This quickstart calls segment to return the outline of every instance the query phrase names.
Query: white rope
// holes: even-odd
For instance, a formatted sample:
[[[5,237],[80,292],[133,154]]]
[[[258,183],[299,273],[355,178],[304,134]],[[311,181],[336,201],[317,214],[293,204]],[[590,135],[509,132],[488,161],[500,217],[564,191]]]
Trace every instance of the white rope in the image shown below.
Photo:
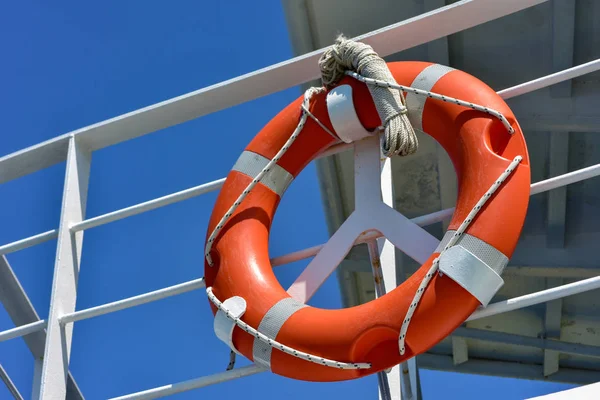
[[[414,93],[415,94],[429,97],[434,99],[453,103],[492,115],[500,120],[508,131],[512,134],[514,133],[514,129],[510,124],[506,117],[501,113],[493,109],[480,105],[474,103],[468,102],[451,97],[424,90],[411,87],[374,79],[363,76],[351,71],[346,71],[346,74],[368,85],[374,85],[374,86],[391,88]]]
[[[212,303],[240,328],[255,337],[262,342],[273,348],[277,349],[285,353],[305,360],[313,363],[341,369],[371,369],[371,363],[350,363],[332,360],[306,353],[287,346],[263,334],[247,324],[240,319],[233,316],[216,297],[212,291],[212,286],[206,289],[208,297]]]
[[[439,258],[443,252],[454,246],[460,237],[464,233],[481,209],[502,184],[513,172],[522,160],[522,156],[516,156],[507,168],[480,199],[456,231],[448,243],[437,258],[433,261],[432,265],[417,290],[401,327],[398,341],[400,354],[404,356],[405,350],[405,337],[412,317],[417,307],[426,288],[432,279],[434,274],[438,271],[439,263]]]
[[[310,88],[305,92],[303,102],[301,107],[302,113],[300,120],[296,128],[290,137],[285,143],[272,160],[270,160],[267,164],[245,189],[221,219],[209,237],[205,249],[205,256],[210,267],[214,265],[210,253],[214,241],[224,226],[227,221],[251,191],[281,158],[287,151],[299,135],[303,128],[309,115],[313,119],[326,131],[331,135],[337,138],[334,134],[315,117],[309,110],[310,101],[313,95],[324,91],[324,88]]]

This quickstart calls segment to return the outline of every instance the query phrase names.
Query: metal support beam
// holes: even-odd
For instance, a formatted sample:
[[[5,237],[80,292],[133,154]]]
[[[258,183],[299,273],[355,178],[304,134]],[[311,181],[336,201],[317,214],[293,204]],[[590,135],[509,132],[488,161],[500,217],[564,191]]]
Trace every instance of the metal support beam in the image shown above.
[[[432,41],[427,44],[428,61],[436,63],[443,65],[449,65],[449,59],[448,40],[447,35],[438,39]],[[435,10],[443,7],[447,4],[445,0],[424,0],[423,4],[424,8],[424,12],[434,11]]]
[[[31,399],[38,399],[40,394],[41,383],[41,379],[43,366],[43,358],[36,358],[34,361],[34,369],[32,387],[32,392]],[[71,398],[70,397],[69,392],[70,391],[69,386],[69,382],[67,385],[67,399]]]
[[[5,256],[0,256],[0,300],[16,328],[0,333],[0,341],[11,338],[23,336],[23,339],[31,352],[35,360],[41,359],[44,354],[44,349],[46,338],[45,325],[45,321],[39,319],[38,315],[7,260]],[[71,400],[79,400],[84,398],[73,377],[69,372],[67,384],[67,399]]]
[[[373,274],[376,292],[376,297],[380,297],[391,291],[397,287],[396,271],[398,260],[396,259],[395,248],[391,242],[384,238],[380,238],[372,240],[368,243],[368,247]],[[403,394],[411,391],[410,385],[410,381],[403,379],[403,369],[407,367],[406,362],[393,367],[388,371],[382,371],[378,373],[379,397],[380,400],[397,400],[408,399],[411,398]],[[389,158],[385,157],[380,154],[381,166],[381,196],[383,203],[395,209],[395,199],[391,161]]]
[[[22,396],[18,390],[15,384],[13,383],[8,374],[1,364],[0,365],[0,380],[2,380],[13,397],[17,400],[23,400]]]
[[[553,67],[555,71],[573,67],[575,20],[576,0],[553,0]],[[550,93],[552,97],[570,97],[572,86],[570,80],[550,87]]]
[[[560,339],[561,332],[562,310],[562,299],[557,299],[546,303],[545,320],[544,319],[545,335],[545,339]],[[548,376],[559,371],[559,360],[560,354],[558,351],[550,350],[544,350],[544,360],[543,364],[544,376]],[[546,278],[546,286],[549,288],[560,286],[563,284],[563,280],[559,278]]]
[[[91,152],[82,146],[74,136],[70,140],[67,161],[55,265],[49,314],[40,392],[40,399],[63,399],[66,394],[67,373],[71,347],[72,325],[62,326],[59,322],[59,318],[66,313],[71,313],[75,310],[78,278],[83,237],[83,232],[71,233],[70,226],[84,219],[91,159]]]
[[[0,301],[3,305],[17,329],[28,324],[38,322],[40,319],[38,315],[7,260],[5,256],[0,256]],[[42,330],[43,326],[42,324],[37,331],[31,331],[24,339],[34,357],[42,357],[44,350],[45,335]]]
[[[549,248],[563,248],[565,243],[567,188],[568,187],[564,186],[548,192],[547,224],[548,224],[546,241]],[[558,176],[564,174],[568,171],[569,132],[552,132],[550,135],[549,160],[549,176]]]
[[[460,337],[451,337],[452,345],[452,352],[454,365],[458,365],[464,363],[468,361],[468,347],[467,343],[465,339]]]
[[[417,356],[420,368],[425,369],[447,371],[480,375],[487,375],[525,379],[564,382],[578,384],[584,384],[593,383],[598,381],[598,371],[589,371],[578,369],[561,368],[559,372],[548,378],[544,378],[541,365],[497,360],[483,359],[476,359],[472,358],[467,362],[454,367],[452,356],[426,353]]]
[[[596,346],[581,344],[549,339],[526,336],[482,329],[458,327],[452,334],[454,336],[473,339],[495,342],[499,343],[532,347],[545,350],[553,350],[561,353],[591,357],[600,357],[600,346]]]

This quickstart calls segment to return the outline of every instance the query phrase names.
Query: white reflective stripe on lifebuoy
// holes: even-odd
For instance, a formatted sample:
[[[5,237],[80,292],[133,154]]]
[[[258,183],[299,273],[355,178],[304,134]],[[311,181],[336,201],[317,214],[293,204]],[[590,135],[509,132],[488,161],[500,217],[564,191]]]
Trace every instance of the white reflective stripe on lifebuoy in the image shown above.
[[[431,91],[433,87],[438,81],[441,78],[451,71],[454,71],[454,68],[438,64],[434,64],[425,68],[414,80],[410,86],[419,89],[427,91]],[[422,121],[424,106],[429,97],[408,92],[406,96],[406,100],[409,119],[414,129],[423,132],[423,125]]]
[[[373,135],[363,127],[357,115],[353,101],[352,88],[350,85],[341,85],[331,90],[327,95],[326,99],[329,117],[335,132],[343,142],[350,143]]]
[[[307,306],[290,297],[281,300],[271,307],[260,322],[257,330],[270,338],[275,340],[280,330],[286,321],[296,312]],[[271,369],[271,361],[272,347],[255,338],[253,346],[253,359],[254,363],[265,368]]]
[[[508,257],[491,245],[476,237],[465,233],[458,240],[454,245],[460,245],[473,254],[494,270],[499,275],[501,275],[509,260]],[[448,230],[436,249],[434,253],[441,253],[454,234],[455,230]]]
[[[471,252],[460,245],[456,245],[441,253],[439,260],[439,271],[457,283],[477,299],[484,307],[487,306],[499,289],[503,286],[504,282],[497,272]]]
[[[234,320],[228,318],[224,312],[220,310],[218,310],[215,316],[214,323],[214,330],[217,337],[226,344],[235,352],[240,355],[242,354],[234,347],[232,339],[233,330],[236,326]],[[238,319],[242,317],[246,310],[247,305],[245,299],[238,296],[234,296],[224,301],[223,304],[233,317]]]
[[[257,176],[268,163],[270,160],[256,153],[248,151],[244,151],[237,160],[232,170],[243,173],[252,179]],[[276,164],[272,166],[270,171],[266,173],[260,181],[260,183],[267,187],[281,197],[293,180],[293,177],[287,170]]]
[[[487,305],[504,283],[501,275],[509,260],[508,257],[491,245],[476,237],[468,234],[463,234],[458,240],[454,246],[443,252],[443,250],[453,236],[455,231],[448,231],[438,246],[435,253],[441,253],[439,261],[439,270],[460,285],[480,301],[483,306]]]

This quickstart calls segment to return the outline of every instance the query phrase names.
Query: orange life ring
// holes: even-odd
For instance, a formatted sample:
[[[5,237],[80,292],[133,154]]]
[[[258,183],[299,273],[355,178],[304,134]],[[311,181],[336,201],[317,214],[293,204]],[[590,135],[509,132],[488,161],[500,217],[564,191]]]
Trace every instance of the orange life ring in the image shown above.
[[[282,193],[293,178],[321,152],[338,141],[309,118],[302,132],[279,162],[271,178],[256,186],[231,217],[213,243],[212,252],[213,266],[205,265],[206,284],[221,301],[237,295],[246,300],[247,309],[241,320],[260,331],[266,315],[270,318],[282,318],[274,339],[292,348],[334,360],[372,363],[371,369],[338,369],[309,362],[274,349],[266,351],[267,365],[274,373],[297,379],[315,381],[334,381],[352,379],[384,370],[426,351],[451,333],[481,304],[477,299],[449,277],[436,275],[427,287],[413,316],[406,338],[406,353],[401,356],[398,350],[398,337],[401,325],[417,289],[438,253],[434,253],[420,269],[396,289],[373,301],[347,309],[329,310],[296,304],[281,286],[273,273],[268,250],[269,229]],[[398,83],[406,86],[425,87],[437,93],[486,106],[502,113],[516,131],[510,135],[500,121],[484,113],[446,102],[425,98],[417,101],[416,129],[422,130],[437,140],[449,154],[457,173],[459,188],[456,210],[448,231],[455,230],[486,191],[517,155],[524,157],[519,166],[472,222],[466,233],[508,259],[514,251],[526,216],[530,186],[529,158],[524,137],[514,115],[504,101],[486,84],[464,72],[435,64],[420,62],[394,62],[387,65]],[[299,121],[301,97],[284,109],[267,124],[250,143],[233,170],[229,174],[218,196],[208,227],[208,235],[257,173],[279,150],[295,129]],[[368,130],[375,130],[381,123],[366,84],[346,76],[339,84],[349,84],[353,89],[353,99],[360,122]],[[232,336],[233,345],[244,356],[253,361],[261,347],[253,336],[236,327]],[[326,92],[313,96],[310,111],[333,132],[325,100]],[[263,355],[259,364],[266,364]],[[218,310],[211,304],[214,314]],[[272,314],[276,308],[280,315]]]

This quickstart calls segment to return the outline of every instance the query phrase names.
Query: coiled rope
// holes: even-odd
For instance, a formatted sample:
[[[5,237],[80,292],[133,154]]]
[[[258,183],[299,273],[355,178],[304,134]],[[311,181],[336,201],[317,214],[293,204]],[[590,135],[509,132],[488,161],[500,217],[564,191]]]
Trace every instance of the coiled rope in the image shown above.
[[[397,84],[386,63],[369,45],[351,40],[340,35],[336,40],[334,45],[323,54],[319,61],[323,85],[329,89],[345,76],[348,71],[352,71],[364,77],[393,84]],[[402,92],[386,87],[374,85],[367,85],[372,97],[384,129],[381,144],[383,154],[387,157],[394,155],[403,156],[412,154],[418,150],[418,140],[416,134],[408,118],[405,98]]]

